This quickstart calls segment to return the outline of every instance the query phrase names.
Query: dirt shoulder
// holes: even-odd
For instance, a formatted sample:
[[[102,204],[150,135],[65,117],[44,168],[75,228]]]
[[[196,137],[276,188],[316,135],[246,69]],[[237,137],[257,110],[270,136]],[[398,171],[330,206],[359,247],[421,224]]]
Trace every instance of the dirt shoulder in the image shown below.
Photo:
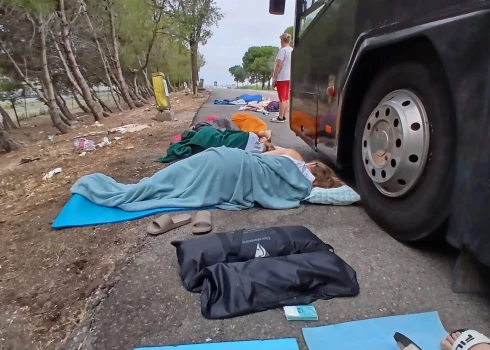
[[[114,282],[110,277],[119,265],[129,263],[132,253],[139,249],[145,236],[141,221],[111,225],[58,230],[51,229],[51,224],[70,196],[69,188],[81,176],[96,172],[107,174],[120,182],[133,183],[158,171],[163,165],[155,162],[156,158],[166,154],[170,139],[176,134],[189,127],[196,111],[207,97],[198,98],[177,94],[172,97],[175,121],[157,122],[151,119],[156,113],[154,106],[147,106],[135,110],[116,113],[105,119],[97,126],[86,116],[81,116],[79,122],[71,133],[66,135],[57,135],[48,118],[41,117],[30,120],[20,129],[13,131],[13,136],[25,144],[21,151],[0,154],[0,291],[0,349],[55,348],[69,336],[74,327],[85,319],[87,312],[99,298],[111,288]],[[98,144],[107,136],[111,144],[81,156],[73,144],[75,136],[98,133],[87,138]],[[103,133],[113,128],[129,124],[149,125],[145,129],[132,133]],[[62,172],[55,175],[49,180],[43,180],[43,175],[56,168],[61,168]],[[23,164],[29,157],[37,160]]]

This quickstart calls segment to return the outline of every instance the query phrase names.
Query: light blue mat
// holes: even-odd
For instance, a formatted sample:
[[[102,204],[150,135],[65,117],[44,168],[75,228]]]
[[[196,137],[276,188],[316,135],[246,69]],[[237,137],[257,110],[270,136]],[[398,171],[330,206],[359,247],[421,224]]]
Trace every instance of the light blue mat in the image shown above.
[[[169,350],[173,349],[180,350],[299,350],[296,339],[292,338],[287,338],[285,339],[266,340],[260,341],[261,340],[247,341],[223,342],[185,345],[175,346],[135,348],[134,350]]]
[[[91,202],[81,195],[74,194],[62,209],[58,216],[52,224],[52,228],[57,229],[95,225],[124,222],[138,219],[158,213],[182,211],[197,210],[196,208],[160,208],[135,212],[130,212],[115,208],[100,206]],[[205,209],[212,209],[210,208],[202,208]]]
[[[369,319],[365,320],[349,322],[327,326],[311,328],[303,328],[302,330],[305,341],[309,350],[323,350],[327,349],[338,350],[399,350],[392,336],[397,332],[404,334],[424,350],[440,350],[440,341],[448,335],[441,323],[437,312],[429,312],[425,313]]]

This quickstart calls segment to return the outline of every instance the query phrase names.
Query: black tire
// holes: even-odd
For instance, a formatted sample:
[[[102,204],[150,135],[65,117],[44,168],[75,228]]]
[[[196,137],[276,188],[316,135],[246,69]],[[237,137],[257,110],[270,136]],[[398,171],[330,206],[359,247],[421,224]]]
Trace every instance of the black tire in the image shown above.
[[[454,115],[445,85],[445,79],[438,73],[440,68],[430,63],[414,62],[400,62],[388,66],[376,75],[363,100],[357,121],[354,145],[354,168],[357,187],[366,211],[375,222],[397,240],[407,242],[413,242],[437,238],[440,234],[440,229],[449,215],[452,189],[454,181],[455,155],[455,136]],[[394,198],[386,196],[376,188],[364,167],[362,153],[362,140],[364,127],[369,116],[385,96],[394,91],[401,89],[410,90],[420,98],[426,110],[430,126],[430,142],[428,158],[423,173],[415,186],[403,196]]]

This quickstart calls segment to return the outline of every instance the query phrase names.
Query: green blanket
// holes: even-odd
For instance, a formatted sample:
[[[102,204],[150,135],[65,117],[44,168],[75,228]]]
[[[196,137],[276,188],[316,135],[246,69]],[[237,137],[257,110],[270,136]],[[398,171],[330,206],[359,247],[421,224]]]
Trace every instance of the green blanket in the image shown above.
[[[204,150],[210,148],[222,147],[223,146],[229,148],[238,148],[244,150],[248,141],[249,133],[235,130],[219,130],[209,126],[200,128],[199,131],[187,131],[183,132],[181,141],[173,144],[168,148],[166,157],[159,158],[157,161],[163,163],[169,163],[175,160],[187,158]]]

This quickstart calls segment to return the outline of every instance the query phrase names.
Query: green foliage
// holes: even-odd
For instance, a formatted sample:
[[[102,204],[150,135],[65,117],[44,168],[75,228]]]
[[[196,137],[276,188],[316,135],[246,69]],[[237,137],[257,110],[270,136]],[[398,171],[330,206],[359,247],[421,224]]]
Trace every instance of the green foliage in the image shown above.
[[[237,82],[237,87],[239,82],[244,83],[247,78],[247,73],[242,66],[236,65],[234,66],[229,68],[229,70],[230,74],[234,77],[234,81]]]
[[[294,46],[294,28],[295,27],[291,26],[287,28],[286,29],[284,32],[290,34],[292,39],[290,45],[293,46]]]
[[[172,0],[168,2],[170,7],[173,11],[173,17],[178,25],[178,35],[190,43],[201,43],[203,46],[212,35],[211,28],[216,25],[223,17],[221,10],[217,5],[215,0]]]
[[[250,78],[255,79],[262,82],[262,86],[271,79],[274,67],[274,61],[278,51],[278,47],[268,46],[263,46],[261,47],[250,47],[244,55],[242,60],[243,62],[243,67],[250,79]]]
[[[36,13],[48,13],[54,10],[56,6],[56,0],[5,0],[5,6],[18,6],[24,8],[27,12]]]

